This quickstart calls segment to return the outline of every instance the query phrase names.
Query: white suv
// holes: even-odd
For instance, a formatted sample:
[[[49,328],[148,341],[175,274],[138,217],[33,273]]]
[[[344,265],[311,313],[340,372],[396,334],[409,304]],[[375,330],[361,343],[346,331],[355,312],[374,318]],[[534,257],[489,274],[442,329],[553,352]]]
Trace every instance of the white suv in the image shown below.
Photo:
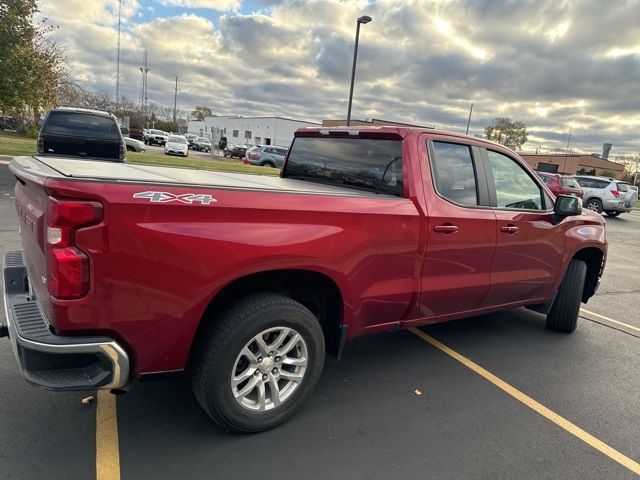
[[[584,191],[583,204],[587,209],[600,213],[605,213],[609,216],[617,216],[622,213],[631,211],[633,209],[632,198],[634,192],[630,189],[628,183],[609,178],[604,177],[582,176],[578,175],[574,178],[580,185]]]

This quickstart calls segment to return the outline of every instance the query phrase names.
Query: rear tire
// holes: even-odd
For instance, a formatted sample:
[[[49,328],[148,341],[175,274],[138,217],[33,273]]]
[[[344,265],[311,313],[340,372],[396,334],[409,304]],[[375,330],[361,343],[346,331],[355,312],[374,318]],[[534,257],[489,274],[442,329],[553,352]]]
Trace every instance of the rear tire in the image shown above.
[[[271,162],[267,161],[262,163],[261,162],[261,166],[270,168],[274,168],[276,166]]]
[[[570,263],[564,277],[551,309],[546,320],[546,328],[557,331],[568,333],[573,332],[576,328],[587,270],[587,266],[585,262],[581,260],[573,259]]]
[[[623,212],[617,211],[608,211],[604,213],[608,214],[606,215],[612,217],[616,217],[620,215]]]
[[[242,433],[258,432],[272,428],[286,421],[299,411],[312,393],[319,379],[323,367],[325,351],[323,332],[315,316],[303,305],[283,295],[271,293],[261,293],[242,298],[216,316],[195,347],[193,361],[192,385],[195,396],[202,407],[219,426],[227,430]],[[290,342],[295,344],[290,350],[284,350]],[[248,393],[242,394],[248,388]]]
[[[601,214],[603,210],[602,202],[598,199],[596,198],[591,198],[584,204],[587,209],[594,211]]]

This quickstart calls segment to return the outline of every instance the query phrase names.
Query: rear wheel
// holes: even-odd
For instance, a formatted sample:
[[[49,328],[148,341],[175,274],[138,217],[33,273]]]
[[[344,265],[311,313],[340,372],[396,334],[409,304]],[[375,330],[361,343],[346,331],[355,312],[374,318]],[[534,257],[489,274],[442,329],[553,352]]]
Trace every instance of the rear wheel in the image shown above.
[[[590,210],[594,211],[598,213],[602,213],[603,210],[602,203],[599,199],[594,198],[591,198],[585,203],[585,207]]]
[[[618,211],[607,211],[606,214],[611,217],[615,217],[619,216],[622,212]]]
[[[308,399],[316,385],[323,367],[325,347],[322,330],[315,316],[303,305],[281,294],[264,293],[245,297],[217,316],[194,352],[192,384],[195,395],[202,407],[217,424],[227,430],[239,432],[256,432],[275,427],[292,417]]]
[[[559,290],[546,320],[546,327],[550,329],[567,333],[573,332],[576,328],[587,270],[587,266],[585,262],[581,260],[573,259],[569,265]]]
[[[274,168],[276,166],[271,162],[268,161],[261,163],[261,167],[262,166],[270,168]]]

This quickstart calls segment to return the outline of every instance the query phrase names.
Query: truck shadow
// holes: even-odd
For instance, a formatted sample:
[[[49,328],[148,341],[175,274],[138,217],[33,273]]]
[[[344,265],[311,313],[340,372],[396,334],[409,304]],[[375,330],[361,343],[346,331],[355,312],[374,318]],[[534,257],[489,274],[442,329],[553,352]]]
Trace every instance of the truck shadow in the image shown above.
[[[216,478],[251,478],[272,467],[275,476],[282,458],[288,458],[290,471],[298,473],[297,478],[354,478],[344,473],[345,464],[363,469],[375,477],[380,460],[389,456],[390,444],[401,449],[408,442],[439,442],[431,424],[444,420],[460,402],[468,403],[470,383],[472,390],[483,380],[408,331],[364,336],[350,343],[342,360],[327,359],[321,380],[310,401],[296,417],[274,430],[252,435],[237,435],[224,432],[211,421],[195,400],[187,377],[136,385],[127,396],[118,397],[121,462],[124,478],[172,478],[180,476],[184,467],[188,469],[188,478],[204,478],[216,471]],[[548,348],[560,347],[571,337],[544,330],[544,317],[524,309],[517,310],[430,326],[423,329],[451,347],[463,350],[472,343],[491,350],[505,342],[518,345],[519,362],[536,361],[541,344]],[[354,455],[366,455],[358,460],[348,458],[347,452],[353,451],[353,441],[363,444]],[[487,395],[498,395],[493,389],[483,385]],[[462,416],[475,415],[473,408],[466,412]],[[407,449],[396,452],[406,457]]]

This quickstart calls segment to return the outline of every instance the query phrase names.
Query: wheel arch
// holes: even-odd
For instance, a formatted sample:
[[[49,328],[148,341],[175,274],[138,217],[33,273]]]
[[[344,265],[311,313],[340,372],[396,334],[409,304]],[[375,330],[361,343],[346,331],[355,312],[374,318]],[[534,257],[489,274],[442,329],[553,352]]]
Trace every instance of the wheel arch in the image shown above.
[[[279,293],[287,296],[297,301],[306,307],[318,318],[324,334],[327,352],[334,356],[339,357],[347,334],[347,328],[344,323],[345,310],[343,294],[335,280],[327,275],[313,270],[301,269],[280,269],[250,273],[232,280],[214,294],[204,311],[193,338],[187,365],[189,364],[198,339],[203,337],[202,332],[211,325],[216,313],[224,309],[238,299],[250,293],[265,292]]]
[[[605,253],[600,249],[596,247],[587,247],[579,250],[573,255],[572,259],[583,260],[587,266],[587,272],[582,297],[582,302],[585,303],[594,295],[597,289],[599,280],[602,274],[604,267]]]

